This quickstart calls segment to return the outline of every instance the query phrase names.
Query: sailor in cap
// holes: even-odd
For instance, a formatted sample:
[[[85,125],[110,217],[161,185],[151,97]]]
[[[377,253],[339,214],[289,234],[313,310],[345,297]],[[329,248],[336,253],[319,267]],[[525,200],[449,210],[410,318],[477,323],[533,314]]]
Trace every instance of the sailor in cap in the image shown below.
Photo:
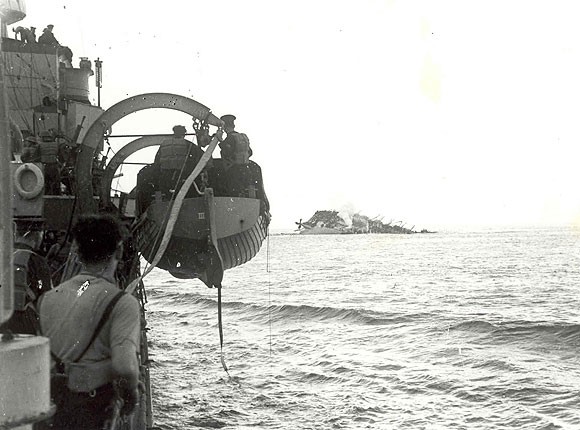
[[[236,117],[231,114],[227,114],[220,117],[224,124],[224,130],[228,135],[220,144],[222,163],[226,173],[228,191],[232,196],[241,197],[255,197],[255,185],[249,165],[249,159],[253,154],[248,136],[235,130],[235,123]]]
[[[44,29],[43,28],[43,33],[38,39],[38,43],[43,44],[50,45],[56,47],[60,46],[59,42],[58,41],[55,37],[53,33],[53,31],[54,25],[50,24]]]
[[[221,157],[223,160],[227,160],[227,164],[247,164],[249,159],[252,155],[249,140],[246,134],[237,132],[235,129],[235,123],[236,117],[231,114],[227,114],[220,117],[220,119],[224,122],[224,131],[228,134],[225,140],[220,143]]]
[[[228,125],[235,126],[234,123],[234,122],[236,119],[237,118],[233,115],[231,114],[227,114],[220,117],[220,119],[225,122],[224,123]]]

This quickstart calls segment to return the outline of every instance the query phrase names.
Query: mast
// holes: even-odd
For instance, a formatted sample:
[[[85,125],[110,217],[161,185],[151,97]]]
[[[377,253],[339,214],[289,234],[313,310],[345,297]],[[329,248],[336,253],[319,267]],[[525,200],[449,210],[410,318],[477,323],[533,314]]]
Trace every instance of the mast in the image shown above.
[[[97,90],[98,99],[97,100],[97,106],[101,108],[101,99],[102,77],[102,61],[98,57],[96,61],[95,59],[95,63],[96,73],[95,78]]]
[[[6,88],[4,78],[5,60],[2,48],[2,42],[0,37],[0,92],[2,96],[0,100],[0,288],[0,324],[12,316],[13,308],[13,276],[12,263],[13,243],[12,220],[12,176],[10,172],[11,155],[11,145]],[[2,11],[0,9],[0,28],[2,34],[6,34],[6,25]]]

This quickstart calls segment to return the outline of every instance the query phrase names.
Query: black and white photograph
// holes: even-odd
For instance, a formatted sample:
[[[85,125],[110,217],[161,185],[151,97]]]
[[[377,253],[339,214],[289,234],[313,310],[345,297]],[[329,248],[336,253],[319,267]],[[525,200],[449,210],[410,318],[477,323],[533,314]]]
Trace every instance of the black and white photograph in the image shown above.
[[[580,5],[573,1],[341,0],[186,0],[150,1],[0,0],[0,430],[250,430],[580,430],[580,24]]]

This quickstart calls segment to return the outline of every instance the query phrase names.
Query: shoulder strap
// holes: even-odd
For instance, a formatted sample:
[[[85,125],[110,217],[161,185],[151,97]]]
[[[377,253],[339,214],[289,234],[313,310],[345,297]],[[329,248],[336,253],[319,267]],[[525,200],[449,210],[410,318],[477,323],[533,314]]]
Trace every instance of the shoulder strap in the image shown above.
[[[94,332],[92,337],[83,351],[74,362],[78,362],[81,359],[92,344],[109,318],[116,304],[125,293],[124,291],[119,291],[108,304]]]
[[[71,361],[71,363],[75,363],[79,361],[84,355],[92,344],[109,318],[116,304],[121,298],[125,293],[125,291],[119,291],[108,304],[98,324],[95,329],[91,338],[84,349],[81,353],[75,360]],[[60,373],[64,373],[64,362],[57,356],[51,351],[51,357],[55,360],[57,369]]]

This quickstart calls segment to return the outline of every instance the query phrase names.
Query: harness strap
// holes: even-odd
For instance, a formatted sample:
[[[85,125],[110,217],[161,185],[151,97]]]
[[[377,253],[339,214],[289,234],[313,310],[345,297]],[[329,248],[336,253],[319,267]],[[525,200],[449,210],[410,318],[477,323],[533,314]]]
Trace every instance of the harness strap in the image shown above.
[[[95,329],[91,338],[84,349],[78,357],[69,363],[75,363],[79,361],[85,354],[89,348],[93,343],[103,327],[109,318],[116,304],[121,298],[125,293],[124,291],[119,291],[108,304],[98,324]],[[55,354],[51,350],[51,355],[54,360],[56,364],[56,368],[58,373],[65,373],[65,363]]]

